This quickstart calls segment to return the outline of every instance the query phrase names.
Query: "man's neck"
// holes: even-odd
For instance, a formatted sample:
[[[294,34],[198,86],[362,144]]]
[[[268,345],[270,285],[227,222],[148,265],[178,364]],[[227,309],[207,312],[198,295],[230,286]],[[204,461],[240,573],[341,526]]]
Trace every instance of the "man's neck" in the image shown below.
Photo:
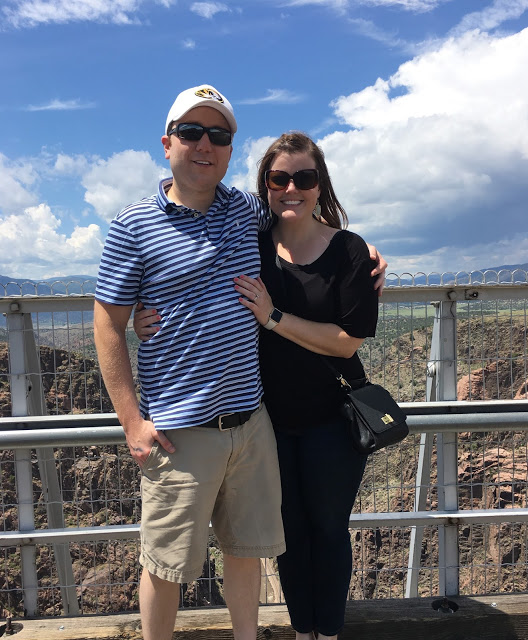
[[[182,205],[200,212],[205,215],[209,210],[214,200],[216,192],[216,187],[212,192],[188,192],[182,193],[173,180],[171,187],[167,192],[167,197],[178,205]]]

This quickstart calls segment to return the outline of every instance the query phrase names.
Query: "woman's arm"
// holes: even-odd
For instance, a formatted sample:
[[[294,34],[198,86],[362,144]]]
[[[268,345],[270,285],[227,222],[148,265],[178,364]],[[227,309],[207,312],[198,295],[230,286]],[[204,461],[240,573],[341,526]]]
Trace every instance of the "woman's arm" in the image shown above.
[[[284,312],[281,321],[272,329],[283,337],[294,342],[302,347],[319,354],[344,358],[351,358],[365,339],[350,336],[338,325],[331,323],[321,323],[308,320]],[[234,279],[235,290],[243,296],[238,299],[241,304],[251,310],[260,324],[265,326],[274,307],[270,296],[261,278],[255,279],[244,275]]]
[[[296,342],[306,348],[319,353],[324,353],[318,350],[319,341],[311,346],[311,337],[314,331],[321,332],[323,326],[334,327],[327,339],[322,340],[331,350],[337,339],[338,351],[353,349],[352,345],[344,344],[348,342],[347,337],[355,340],[359,339],[352,338],[336,325],[325,323],[314,323],[285,313],[281,323],[281,330],[277,332],[287,338]],[[162,320],[155,309],[145,309],[140,301],[135,308],[133,319],[133,328],[138,338],[142,341],[148,341],[153,335],[159,331],[160,327],[152,323]],[[367,243],[370,258],[376,262],[376,267],[371,271],[371,276],[378,276],[374,283],[374,289],[378,291],[378,296],[382,295],[385,279],[385,274],[388,264],[375,246]],[[351,357],[360,345],[362,340],[353,350],[349,356],[323,352],[327,355],[337,355],[341,357]],[[283,334],[283,330],[287,331],[291,325],[291,335]],[[292,326],[296,319],[302,322],[299,326]],[[306,342],[299,342],[301,334],[305,337]],[[294,320],[286,319],[287,314]],[[337,336],[335,334],[336,329],[340,331]],[[300,337],[295,340],[294,335]],[[311,323],[314,327],[308,327]]]

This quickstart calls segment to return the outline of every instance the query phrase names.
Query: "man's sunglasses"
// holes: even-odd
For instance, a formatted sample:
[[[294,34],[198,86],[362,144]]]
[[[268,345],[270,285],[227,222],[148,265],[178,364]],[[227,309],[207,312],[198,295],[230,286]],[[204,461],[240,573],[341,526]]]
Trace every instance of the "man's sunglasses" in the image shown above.
[[[231,144],[232,140],[232,134],[230,131],[220,127],[205,127],[199,124],[193,123],[180,123],[168,132],[168,136],[175,134],[181,139],[189,141],[198,141],[203,137],[204,133],[207,133],[210,141],[213,145],[220,146],[227,146]]]
[[[319,181],[319,175],[317,169],[305,169],[296,172],[292,175],[280,170],[267,170],[265,173],[265,181],[268,189],[275,191],[285,190],[288,186],[291,180],[293,180],[295,187],[300,190],[307,190],[312,189],[318,185]]]

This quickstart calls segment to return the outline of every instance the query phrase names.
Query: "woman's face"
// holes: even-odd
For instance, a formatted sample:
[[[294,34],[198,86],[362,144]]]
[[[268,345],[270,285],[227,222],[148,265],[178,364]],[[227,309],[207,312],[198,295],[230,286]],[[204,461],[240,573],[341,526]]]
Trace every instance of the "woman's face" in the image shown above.
[[[277,191],[267,188],[268,200],[271,210],[281,219],[301,219],[310,218],[320,195],[320,190],[318,185],[311,189],[298,189],[294,183],[291,179],[284,190]],[[280,153],[274,160],[270,169],[284,171],[291,176],[298,171],[316,168],[316,163],[309,153],[296,153],[292,154]]]

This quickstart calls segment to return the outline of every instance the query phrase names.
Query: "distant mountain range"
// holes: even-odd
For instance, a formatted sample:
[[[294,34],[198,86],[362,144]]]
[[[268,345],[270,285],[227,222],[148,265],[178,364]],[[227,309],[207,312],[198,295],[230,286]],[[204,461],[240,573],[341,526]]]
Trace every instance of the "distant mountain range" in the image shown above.
[[[453,284],[456,279],[457,284],[485,282],[511,282],[528,282],[528,263],[523,264],[507,265],[486,268],[479,270],[454,272],[435,273],[424,275],[417,275],[413,279],[409,277],[401,278],[388,277],[387,285],[424,285]],[[40,280],[24,279],[0,275],[0,296],[23,295],[41,295],[90,294],[95,293],[96,277],[86,275],[71,275]]]

